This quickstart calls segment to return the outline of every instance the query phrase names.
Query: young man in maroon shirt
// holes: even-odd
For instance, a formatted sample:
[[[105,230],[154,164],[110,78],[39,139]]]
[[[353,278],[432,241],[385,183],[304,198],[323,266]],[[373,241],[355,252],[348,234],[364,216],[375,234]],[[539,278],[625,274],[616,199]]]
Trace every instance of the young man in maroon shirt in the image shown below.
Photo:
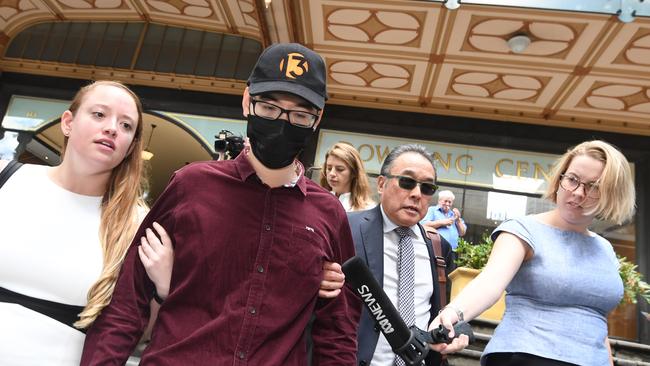
[[[263,51],[250,77],[242,101],[243,112],[248,121],[247,134],[251,143],[235,160],[193,163],[178,171],[141,226],[150,227],[155,220],[168,230],[175,247],[175,258],[170,291],[163,303],[148,347],[142,357],[142,365],[305,365],[307,360],[304,329],[314,313],[312,365],[355,365],[356,331],[360,309],[360,302],[347,287],[335,299],[318,299],[324,261],[342,263],[355,253],[345,212],[335,197],[304,176],[304,168],[296,158],[320,122],[326,98],[326,78],[324,61],[318,54],[298,44],[276,44]],[[137,255],[137,240],[128,253],[111,302],[88,332],[81,365],[123,365],[139,339],[148,318],[149,303],[155,291]]]

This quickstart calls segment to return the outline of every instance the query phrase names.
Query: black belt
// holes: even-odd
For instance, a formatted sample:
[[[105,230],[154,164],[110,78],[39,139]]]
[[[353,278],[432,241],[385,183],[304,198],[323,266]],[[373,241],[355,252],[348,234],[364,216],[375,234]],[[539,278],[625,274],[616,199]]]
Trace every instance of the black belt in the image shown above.
[[[85,330],[81,330],[73,326],[73,323],[79,320],[78,314],[84,309],[84,307],[65,304],[36,298],[20,294],[0,287],[0,302],[11,303],[17,304],[34,311],[49,317],[71,327],[84,333],[85,333]]]

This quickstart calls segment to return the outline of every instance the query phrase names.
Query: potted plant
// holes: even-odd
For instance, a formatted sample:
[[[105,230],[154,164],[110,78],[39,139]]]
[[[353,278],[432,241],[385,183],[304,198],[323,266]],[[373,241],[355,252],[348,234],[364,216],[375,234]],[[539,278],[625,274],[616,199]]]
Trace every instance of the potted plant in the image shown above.
[[[643,280],[643,276],[637,271],[637,265],[629,261],[624,257],[617,256],[619,263],[619,273],[624,285],[624,294],[619,305],[615,310],[611,312],[608,318],[609,332],[610,336],[615,336],[630,339],[637,339],[637,314],[638,316],[637,303],[639,298],[643,299],[650,304],[650,285]]]
[[[488,260],[494,243],[487,232],[482,235],[481,240],[479,244],[474,244],[459,237],[459,242],[456,251],[457,258],[455,262],[459,267],[448,275],[452,282],[451,299],[453,300],[469,282],[475,278],[486,264]],[[476,318],[498,321],[502,319],[505,308],[505,291],[499,300],[491,307]]]
[[[463,267],[480,270],[486,265],[490,255],[493,246],[493,242],[489,234],[487,232],[483,234],[480,244],[474,244],[463,239],[464,238],[459,238],[458,246],[456,250],[457,258],[455,262],[459,267]]]
[[[628,261],[626,257],[621,257],[617,255],[620,264],[619,273],[624,285],[624,295],[621,301],[621,304],[627,303],[632,304],[637,304],[638,298],[642,298],[648,303],[650,303],[650,285],[643,280],[643,276],[637,271],[637,265],[634,264]]]

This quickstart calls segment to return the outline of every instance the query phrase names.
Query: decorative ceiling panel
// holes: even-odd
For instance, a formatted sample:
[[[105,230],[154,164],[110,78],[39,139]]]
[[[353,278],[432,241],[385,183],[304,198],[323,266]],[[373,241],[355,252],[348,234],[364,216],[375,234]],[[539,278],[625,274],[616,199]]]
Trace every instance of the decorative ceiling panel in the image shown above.
[[[0,53],[22,29],[37,22],[63,20],[130,19],[240,35],[258,40],[262,43],[298,41],[324,55],[329,69],[330,104],[472,117],[494,120],[650,135],[650,17],[637,17],[632,23],[623,23],[612,15],[539,9],[463,4],[453,12],[439,2],[407,0],[184,0],[0,0]],[[209,90],[239,94],[245,86],[235,80],[171,74],[110,70],[110,74],[129,82],[184,89]],[[73,65],[33,63],[20,59],[2,59],[0,71],[70,75],[81,70]],[[530,42],[518,54],[508,41],[517,35],[525,35]],[[105,71],[98,69],[84,71],[96,76]]]
[[[303,6],[301,15],[305,29],[306,43],[325,48],[349,48],[357,52],[364,50],[368,52],[404,52],[419,53],[426,59],[431,52],[435,35],[431,30],[436,29],[439,8],[425,2],[383,1],[369,2],[329,1],[311,1]]]
[[[255,0],[228,0],[226,1],[221,1],[221,5],[224,9],[224,11],[231,19],[231,26],[235,32],[233,33],[238,33],[255,37],[259,39],[260,38],[260,25]],[[211,0],[212,2],[217,3],[219,1]]]
[[[457,13],[454,21],[452,34],[445,52],[449,58],[458,59],[496,60],[500,63],[514,62],[533,63],[542,63],[550,65],[573,65],[579,62],[594,46],[597,39],[607,24],[607,17],[595,15],[576,17],[570,14],[557,12],[543,12],[538,10],[501,8],[485,10],[485,7],[468,6]],[[530,40],[528,47],[521,53],[514,53],[508,45],[508,39],[519,34],[528,36]]]
[[[146,17],[152,21],[164,24],[183,25],[189,26],[193,28],[197,28],[222,32],[228,32],[233,30],[229,26],[226,14],[222,6],[217,2],[205,0],[168,0],[164,1],[156,0],[131,0],[138,2],[146,15]]]
[[[132,0],[39,0],[45,3],[53,14],[55,19],[65,21],[84,20],[82,21],[102,20],[141,21],[145,18]]]
[[[0,32],[9,35],[22,26],[40,20],[55,19],[54,15],[44,3],[38,0],[5,0],[0,2]]]
[[[43,0],[59,14],[63,15],[68,20],[80,17],[84,19],[88,19],[89,15],[99,18],[123,16],[130,18],[140,19],[139,15],[136,9],[130,1],[126,0]]]
[[[323,52],[328,69],[328,91],[338,94],[342,93],[355,95],[359,93],[385,97],[390,96],[394,98],[409,98],[413,100],[418,100],[428,65],[426,61],[411,60],[407,59],[397,60],[393,58],[369,57],[360,57],[353,55],[338,54]]]
[[[622,25],[600,57],[593,65],[601,68],[605,68],[615,73],[623,73],[627,72],[635,74],[642,72],[650,76],[650,22],[644,22],[641,21]]]
[[[547,107],[569,76],[565,73],[556,73],[539,70],[532,70],[446,63],[441,66],[441,70],[434,89],[433,100],[451,102],[472,105],[480,104],[489,105],[499,105],[499,109],[518,109],[522,107],[535,108],[541,112]]]
[[[561,109],[562,112],[598,119],[605,119],[610,118],[618,121],[643,123],[650,127],[650,75],[645,75],[645,79],[638,78],[634,79],[615,78],[603,76],[586,76],[577,86],[565,101]]]

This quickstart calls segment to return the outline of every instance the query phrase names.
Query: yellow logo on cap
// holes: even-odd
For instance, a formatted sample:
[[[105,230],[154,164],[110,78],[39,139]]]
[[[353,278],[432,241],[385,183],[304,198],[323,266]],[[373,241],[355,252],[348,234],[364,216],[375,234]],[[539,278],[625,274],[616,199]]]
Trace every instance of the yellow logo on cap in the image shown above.
[[[308,72],[308,63],[306,59],[302,54],[298,53],[289,53],[286,57],[282,59],[279,66],[281,71],[285,72],[285,75],[289,78],[294,78],[301,76],[307,72]]]

